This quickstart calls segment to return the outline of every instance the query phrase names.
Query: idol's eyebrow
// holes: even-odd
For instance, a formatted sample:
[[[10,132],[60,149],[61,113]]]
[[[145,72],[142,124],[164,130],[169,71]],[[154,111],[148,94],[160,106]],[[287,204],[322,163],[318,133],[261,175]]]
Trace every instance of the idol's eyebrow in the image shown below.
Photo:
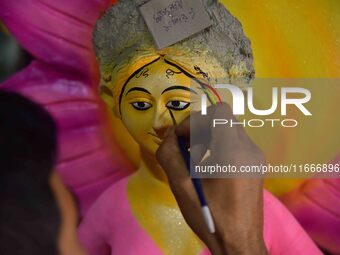
[[[196,92],[192,89],[188,87],[176,85],[177,86],[172,86],[165,89],[161,94],[162,94],[168,91],[172,90],[176,90],[178,89],[187,91],[192,92],[195,94],[197,94],[197,92]]]
[[[125,96],[129,93],[133,91],[139,91],[144,92],[151,95],[151,93],[147,90],[141,87],[134,87],[129,90],[128,91],[125,95]]]

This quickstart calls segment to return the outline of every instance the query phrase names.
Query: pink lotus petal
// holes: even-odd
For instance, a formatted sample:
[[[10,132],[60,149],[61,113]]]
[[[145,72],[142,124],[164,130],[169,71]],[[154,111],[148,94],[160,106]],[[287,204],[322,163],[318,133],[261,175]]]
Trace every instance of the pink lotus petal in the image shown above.
[[[57,66],[66,73],[74,73],[86,80],[89,85],[96,86],[97,76],[97,70],[92,49],[92,28],[100,14],[109,6],[110,1],[106,0],[86,1],[75,0],[71,1],[61,0],[36,0],[28,1],[18,0],[14,1],[10,0],[4,0],[0,2],[0,17],[13,35],[25,49],[29,51],[34,57],[43,62]]]
[[[340,201],[340,179],[310,179],[312,180],[307,180],[297,189],[282,197],[284,203],[297,219],[317,244],[332,254],[339,254],[340,248],[340,213],[339,209]],[[340,164],[340,153],[331,163],[336,164]]]
[[[96,90],[90,86],[83,80],[72,73],[66,73],[57,69],[50,65],[37,61],[33,61],[29,66],[2,84],[2,88],[18,92],[43,105],[52,115],[56,121],[58,129],[58,135],[59,155],[57,169],[65,183],[74,193],[79,203],[80,210],[83,214],[103,191],[113,183],[131,172],[131,166],[126,157],[118,147],[112,135],[110,135],[107,128],[108,124],[105,106],[100,100]]]

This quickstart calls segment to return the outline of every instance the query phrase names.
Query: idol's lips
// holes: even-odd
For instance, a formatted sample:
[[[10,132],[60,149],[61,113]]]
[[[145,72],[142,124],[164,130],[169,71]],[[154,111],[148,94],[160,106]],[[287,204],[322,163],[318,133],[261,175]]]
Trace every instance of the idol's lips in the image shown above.
[[[161,143],[163,139],[162,139],[158,136],[157,135],[150,132],[148,132],[148,134],[156,138],[155,141],[157,144],[161,144]]]
[[[159,138],[157,135],[150,132],[148,132],[148,134],[153,136]]]

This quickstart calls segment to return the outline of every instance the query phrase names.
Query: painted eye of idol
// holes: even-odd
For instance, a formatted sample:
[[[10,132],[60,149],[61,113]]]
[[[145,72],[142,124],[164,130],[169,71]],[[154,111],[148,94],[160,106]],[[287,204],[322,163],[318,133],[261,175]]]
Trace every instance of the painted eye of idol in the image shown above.
[[[178,110],[178,111],[186,109],[188,106],[189,108],[190,103],[188,102],[181,101],[175,100],[173,101],[169,101],[166,105],[167,108],[170,109],[174,110]]]
[[[151,94],[147,89],[140,87],[132,87],[126,94],[126,96],[130,93],[134,91],[143,92],[141,93],[145,94],[146,99],[144,100],[143,101],[143,97],[139,97],[132,101],[130,104],[135,110],[141,111],[145,111],[153,107],[153,104],[147,98],[151,96]],[[190,102],[182,100],[171,100],[171,98],[166,102],[165,106],[169,109],[173,110],[178,111],[184,110],[190,106]],[[171,86],[163,90],[162,95],[167,93],[168,92],[177,90],[188,91],[195,93],[197,93],[196,92],[189,88],[184,86],[176,85],[175,86]]]
[[[172,110],[179,111],[183,110],[189,107],[190,105],[190,103],[188,102],[176,100],[172,100],[174,101],[169,101],[166,105],[167,108]],[[132,107],[139,111],[145,111],[151,108],[152,106],[152,104],[147,102],[136,101],[131,103]]]
[[[143,111],[147,110],[152,107],[152,104],[151,104],[147,102],[143,102],[137,101],[139,102],[132,102],[131,104],[136,110]]]

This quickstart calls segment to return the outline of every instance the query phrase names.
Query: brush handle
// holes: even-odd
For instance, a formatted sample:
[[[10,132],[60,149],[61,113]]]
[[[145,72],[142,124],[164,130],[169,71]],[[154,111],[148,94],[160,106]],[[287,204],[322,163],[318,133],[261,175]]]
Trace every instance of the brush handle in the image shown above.
[[[191,164],[190,155],[190,154],[188,150],[184,139],[182,138],[184,137],[178,137],[178,142],[181,152],[182,155],[190,175]],[[203,192],[202,186],[199,178],[192,178],[192,181],[197,194],[200,202],[201,206],[203,206],[207,205],[206,202]]]
[[[194,187],[199,199],[202,211],[203,216],[208,228],[210,233],[214,233],[215,232],[215,228],[213,219],[209,208],[207,205],[204,195],[203,190],[200,179],[198,178],[191,178]],[[178,137],[178,142],[181,153],[184,160],[190,176],[190,173],[191,165],[190,154],[186,145],[185,141],[183,137]]]

